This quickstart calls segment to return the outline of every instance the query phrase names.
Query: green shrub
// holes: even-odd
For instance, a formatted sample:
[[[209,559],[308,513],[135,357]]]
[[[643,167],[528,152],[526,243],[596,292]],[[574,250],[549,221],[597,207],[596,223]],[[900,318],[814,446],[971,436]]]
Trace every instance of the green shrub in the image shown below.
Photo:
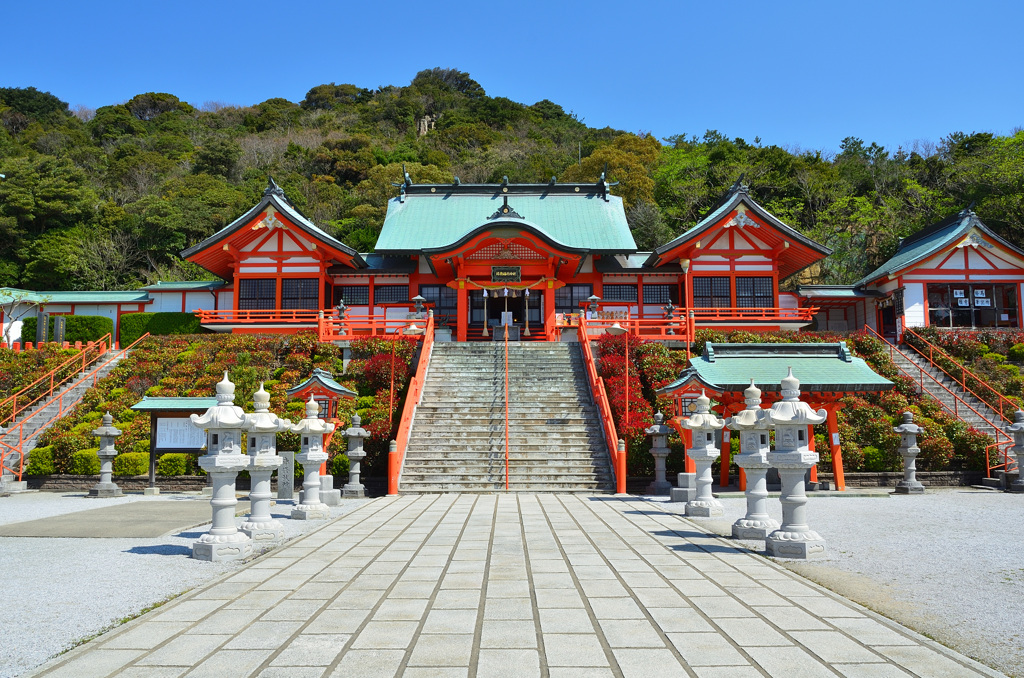
[[[984,354],[981,358],[1000,363],[1006,361],[1007,357],[998,353],[990,352]]]
[[[863,467],[865,471],[874,472],[886,471],[885,464],[884,455],[878,448],[871,446],[864,446],[862,450],[864,461]]]
[[[921,451],[916,460],[916,469],[923,471],[940,471],[947,468],[954,455],[954,447],[951,441],[943,437],[931,437],[919,443],[919,447]]]
[[[101,316],[72,315],[74,316],[65,316],[66,322],[65,341],[73,343],[77,341],[85,342],[96,341],[108,333],[113,336],[113,322],[109,317]],[[26,318],[23,323],[21,333],[23,343],[35,340],[37,324],[37,318]],[[50,337],[53,338],[53,327],[54,317],[51,315],[49,325]]]
[[[143,439],[135,442],[132,448],[133,453],[149,454],[150,450],[150,439]]]
[[[334,456],[330,461],[328,466],[330,474],[335,477],[343,479],[344,482],[347,482],[350,466],[350,462],[346,454],[340,453]]]
[[[35,448],[29,453],[28,462],[24,470],[24,474],[30,476],[46,476],[54,474],[53,455],[52,447],[46,446]]]
[[[99,448],[90,448],[76,451],[72,456],[69,472],[74,475],[98,475],[100,472],[100,461],[97,453]]]
[[[152,335],[159,336],[202,333],[206,331],[200,326],[198,318],[193,313],[169,312],[160,312],[156,313],[134,313],[121,316],[120,326],[120,342],[123,347],[132,343],[147,332]]]
[[[185,453],[168,453],[158,457],[156,470],[158,475],[165,476],[179,476],[187,474],[189,463],[189,455]]]
[[[1011,361],[1017,363],[1024,363],[1024,343],[1017,343],[1007,350],[1007,358]]]
[[[133,476],[144,475],[148,473],[149,465],[149,453],[129,452],[129,453],[120,454],[114,458],[113,467],[113,474],[123,476]]]

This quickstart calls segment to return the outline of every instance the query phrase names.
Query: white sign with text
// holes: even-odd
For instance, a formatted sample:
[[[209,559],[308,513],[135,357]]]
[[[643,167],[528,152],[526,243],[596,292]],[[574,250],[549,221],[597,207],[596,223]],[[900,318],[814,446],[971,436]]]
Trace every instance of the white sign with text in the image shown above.
[[[206,436],[205,431],[193,425],[188,418],[157,418],[155,449],[201,450],[206,444]]]

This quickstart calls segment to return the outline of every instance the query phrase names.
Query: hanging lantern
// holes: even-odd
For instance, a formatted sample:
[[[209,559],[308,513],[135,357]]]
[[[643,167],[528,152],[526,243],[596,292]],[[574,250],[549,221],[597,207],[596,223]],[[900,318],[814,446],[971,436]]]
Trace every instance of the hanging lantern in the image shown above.
[[[488,291],[485,287],[482,291],[482,295],[484,298],[488,297]]]

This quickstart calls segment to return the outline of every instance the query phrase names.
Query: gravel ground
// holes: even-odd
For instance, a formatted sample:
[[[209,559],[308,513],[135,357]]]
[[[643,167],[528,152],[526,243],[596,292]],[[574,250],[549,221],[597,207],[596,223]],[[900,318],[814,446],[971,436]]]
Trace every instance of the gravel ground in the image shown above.
[[[190,544],[210,527],[206,524],[168,537],[152,539],[90,539],[0,538],[0,570],[3,574],[3,612],[0,619],[0,678],[11,678],[44,663],[47,659],[147,609],[241,566],[237,563],[210,563],[190,559]],[[0,524],[26,521],[127,502],[178,499],[185,501],[209,501],[196,495],[128,496],[121,499],[92,499],[83,502],[82,493],[55,493],[37,492],[0,498]],[[283,521],[287,540],[323,525],[324,521]],[[339,516],[363,504],[367,500],[343,500],[341,507],[332,507],[332,516]],[[286,518],[291,505],[283,504],[271,508],[275,517]]]
[[[827,557],[806,563],[781,560],[787,567],[842,595],[1011,676],[1024,678],[1024,543],[1019,531],[1024,523],[1024,496],[963,488],[941,488],[917,496],[893,495],[887,498],[813,497],[808,505],[808,524],[826,539]],[[745,499],[723,498],[727,519],[694,519],[695,523],[723,534],[731,534],[731,523],[745,513]],[[774,498],[769,500],[769,513],[781,520],[781,504]],[[744,542],[753,550],[763,552],[763,542]]]

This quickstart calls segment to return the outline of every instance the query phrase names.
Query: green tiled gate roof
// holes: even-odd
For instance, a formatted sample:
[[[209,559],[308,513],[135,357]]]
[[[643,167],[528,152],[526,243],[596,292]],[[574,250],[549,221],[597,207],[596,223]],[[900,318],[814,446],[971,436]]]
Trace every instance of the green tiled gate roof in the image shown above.
[[[453,245],[481,227],[490,224],[505,226],[523,225],[538,230],[556,243],[570,248],[583,249],[598,253],[636,252],[636,246],[626,220],[621,197],[592,192],[573,194],[544,192],[503,194],[497,186],[485,193],[468,194],[454,190],[447,192],[448,186],[438,186],[435,194],[414,193],[390,200],[385,221],[375,248],[375,252],[412,253]],[[507,196],[509,206],[522,218],[490,218],[501,208]]]

